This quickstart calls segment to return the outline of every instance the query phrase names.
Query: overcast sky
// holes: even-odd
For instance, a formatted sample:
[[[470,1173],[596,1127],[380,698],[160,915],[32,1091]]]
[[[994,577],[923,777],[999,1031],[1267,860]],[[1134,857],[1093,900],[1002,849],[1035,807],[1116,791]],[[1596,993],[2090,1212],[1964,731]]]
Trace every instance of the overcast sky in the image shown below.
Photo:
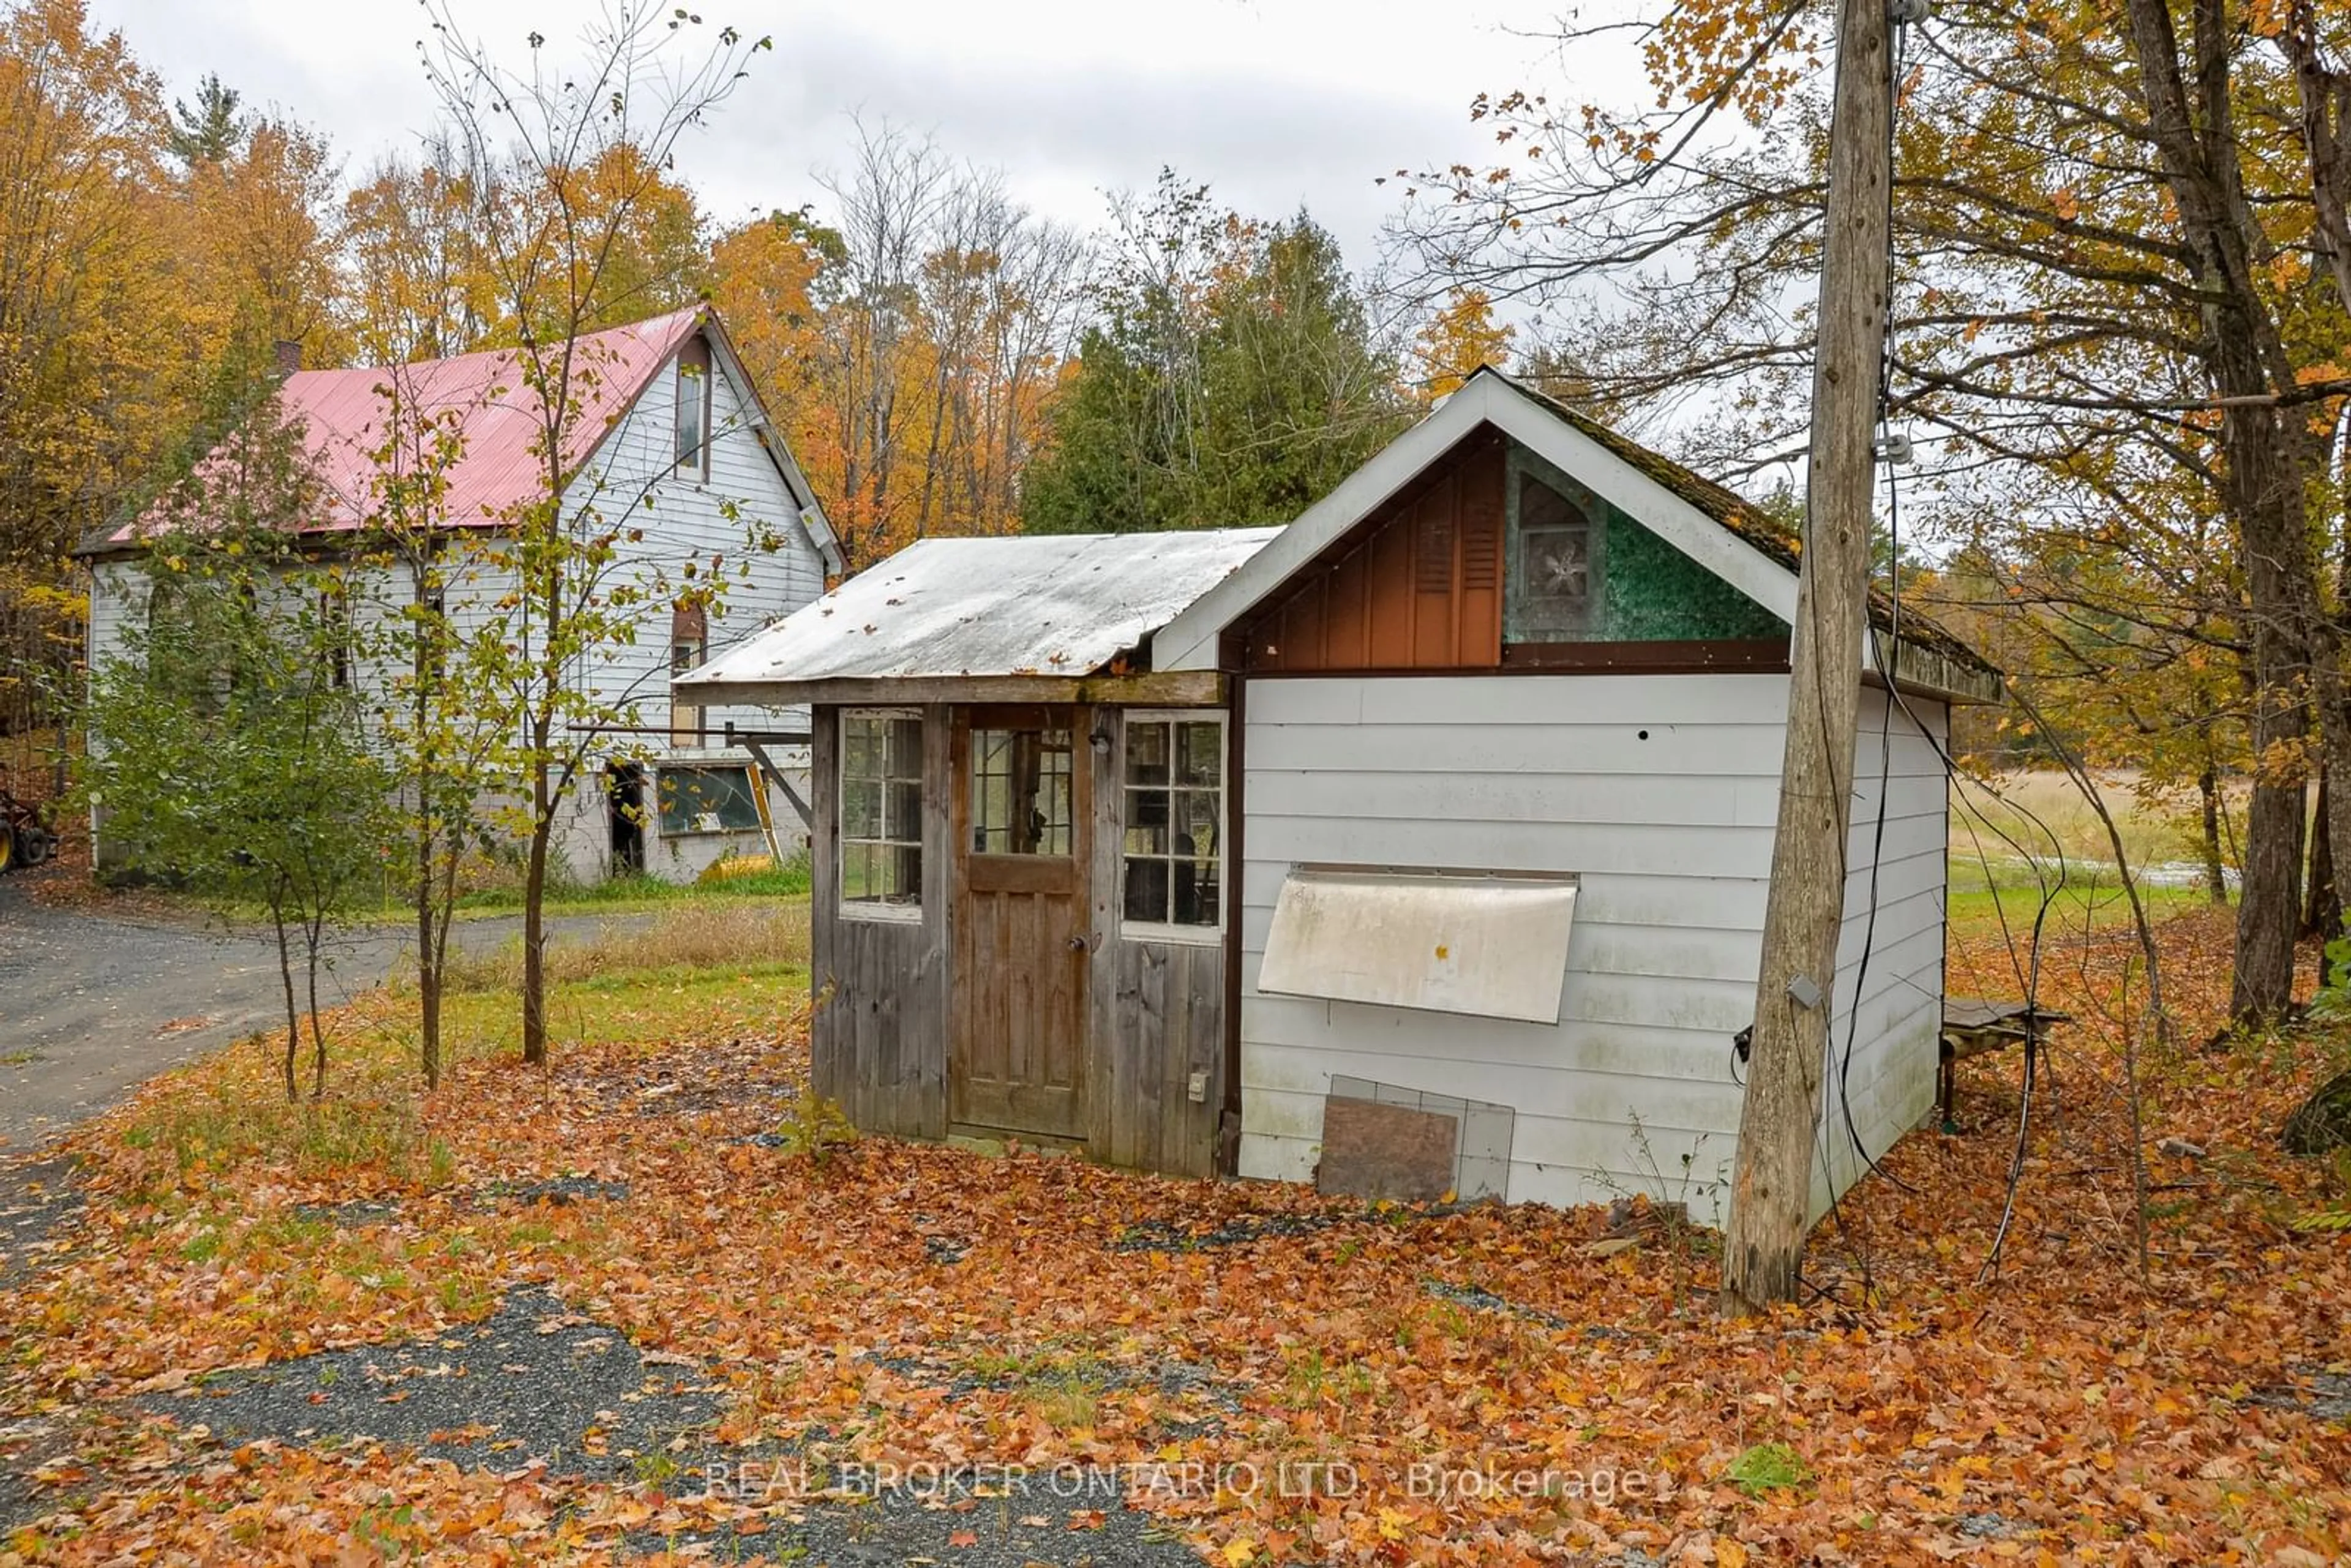
[[[1458,6],[1386,0],[877,0],[822,5],[694,1],[709,23],[772,35],[777,47],[713,124],[682,150],[681,165],[720,220],[821,199],[812,172],[844,162],[852,112],[934,133],[951,153],[1003,170],[1016,195],[1040,213],[1089,227],[1103,214],[1103,190],[1147,187],[1163,163],[1214,186],[1220,202],[1256,215],[1281,215],[1303,204],[1339,235],[1357,269],[1369,267],[1380,223],[1397,204],[1396,186],[1374,182],[1400,167],[1484,158],[1492,147],[1466,117],[1478,91],[1561,87],[1565,73],[1538,37],[1567,0],[1465,0]],[[410,147],[433,113],[413,47],[423,19],[412,0],[91,0],[94,21],[123,29],[134,50],[182,96],[214,70],[255,104],[275,104],[329,132],[351,175],[386,149]],[[524,58],[523,37],[535,28],[562,46],[599,10],[595,0],[456,0],[473,32]],[[1584,81],[1582,89],[1614,99],[1606,83]]]

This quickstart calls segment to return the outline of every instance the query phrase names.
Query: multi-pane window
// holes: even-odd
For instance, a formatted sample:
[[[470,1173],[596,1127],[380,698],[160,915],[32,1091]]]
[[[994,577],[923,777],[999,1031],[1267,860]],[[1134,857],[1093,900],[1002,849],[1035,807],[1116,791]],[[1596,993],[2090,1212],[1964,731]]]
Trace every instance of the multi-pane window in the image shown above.
[[[841,896],[845,912],[883,913],[917,908],[920,901],[922,845],[923,722],[918,716],[900,713],[846,711],[841,716],[840,812]]]
[[[1070,730],[976,728],[971,733],[971,788],[970,821],[973,852],[984,854],[1029,854],[1067,857],[1073,852],[1074,765]]]
[[[1222,717],[1172,716],[1160,719],[1130,713],[1124,726],[1122,908],[1127,923],[1214,929],[1221,925],[1225,731]]]

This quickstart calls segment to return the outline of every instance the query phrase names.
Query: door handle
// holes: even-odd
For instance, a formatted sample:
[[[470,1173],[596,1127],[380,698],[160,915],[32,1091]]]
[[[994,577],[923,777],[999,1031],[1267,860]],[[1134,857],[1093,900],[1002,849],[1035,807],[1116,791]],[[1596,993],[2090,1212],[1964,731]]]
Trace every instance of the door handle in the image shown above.
[[[1068,946],[1071,951],[1077,953],[1089,952],[1091,946],[1089,939],[1085,935],[1078,934],[1071,936],[1068,940]]]

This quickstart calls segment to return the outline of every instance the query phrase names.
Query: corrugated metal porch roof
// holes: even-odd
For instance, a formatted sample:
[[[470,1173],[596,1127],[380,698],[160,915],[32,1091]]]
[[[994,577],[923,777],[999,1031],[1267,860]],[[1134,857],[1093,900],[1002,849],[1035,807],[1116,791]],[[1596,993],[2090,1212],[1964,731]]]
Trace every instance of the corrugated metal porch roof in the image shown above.
[[[1251,557],[1281,529],[1261,528],[925,539],[912,545],[674,684],[682,690],[858,681],[1091,674],[1140,646],[1155,632]]]

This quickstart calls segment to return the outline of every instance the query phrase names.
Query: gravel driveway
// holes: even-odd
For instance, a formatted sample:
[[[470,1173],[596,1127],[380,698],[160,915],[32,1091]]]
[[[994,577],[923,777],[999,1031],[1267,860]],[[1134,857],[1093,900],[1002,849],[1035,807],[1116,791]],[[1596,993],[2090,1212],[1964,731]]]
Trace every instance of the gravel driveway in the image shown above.
[[[157,919],[136,919],[37,904],[19,887],[0,881],[0,1160],[22,1153],[70,1124],[114,1104],[154,1073],[283,1020],[283,998],[274,944],[263,934],[214,930]],[[413,946],[401,928],[388,925],[357,931],[336,944],[321,993],[339,1004],[382,981]],[[520,929],[517,916],[463,921],[452,932],[453,944],[468,952],[495,949]],[[550,918],[552,941],[582,941],[607,927],[640,928],[653,917],[640,915]]]

